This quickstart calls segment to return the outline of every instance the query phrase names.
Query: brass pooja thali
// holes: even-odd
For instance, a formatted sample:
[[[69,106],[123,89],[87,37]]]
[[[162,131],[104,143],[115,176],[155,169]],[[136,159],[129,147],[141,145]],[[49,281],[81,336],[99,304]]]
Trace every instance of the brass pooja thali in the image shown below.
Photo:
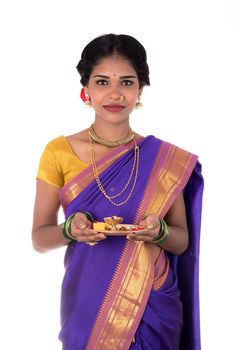
[[[121,217],[114,216],[110,217],[105,217],[103,222],[95,222],[93,223],[91,231],[96,231],[102,233],[106,235],[115,236],[122,236],[127,235],[131,233],[141,233],[146,231],[148,230],[144,227],[139,225],[131,224],[122,224],[123,218]]]

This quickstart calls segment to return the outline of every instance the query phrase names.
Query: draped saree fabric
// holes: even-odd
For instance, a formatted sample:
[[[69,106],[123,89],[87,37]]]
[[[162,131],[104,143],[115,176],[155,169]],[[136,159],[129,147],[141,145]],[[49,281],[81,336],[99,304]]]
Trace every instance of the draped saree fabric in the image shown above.
[[[64,350],[99,349],[127,349],[200,350],[199,319],[198,276],[199,239],[201,210],[201,203],[203,184],[197,157],[192,154],[152,136],[148,136],[138,142],[140,153],[139,175],[134,191],[128,202],[122,206],[114,206],[102,194],[93,178],[92,167],[89,166],[63,187],[60,192],[60,198],[66,217],[78,211],[86,210],[92,213],[96,220],[102,221],[103,217],[115,215],[124,217],[124,223],[139,223],[145,215],[152,213],[164,217],[176,197],[183,191],[185,199],[190,235],[190,244],[188,250],[179,258],[167,253],[163,250],[159,251],[152,243],[136,244],[122,236],[108,237],[95,246],[74,242],[69,244],[65,256],[65,274],[62,286],[61,305],[61,328],[60,337]],[[133,165],[134,151],[129,144],[113,150],[97,162],[101,182],[108,193],[119,193],[127,182]],[[121,202],[128,196],[123,192],[115,201]]]

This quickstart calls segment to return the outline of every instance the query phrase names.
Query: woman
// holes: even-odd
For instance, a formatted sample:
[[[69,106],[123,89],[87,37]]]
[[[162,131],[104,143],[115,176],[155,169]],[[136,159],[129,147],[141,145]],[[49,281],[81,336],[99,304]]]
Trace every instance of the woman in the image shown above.
[[[83,87],[81,95],[86,105],[92,106],[95,112],[94,124],[89,128],[67,137],[62,136],[50,142],[43,153],[39,166],[32,235],[34,248],[41,252],[68,244],[65,259],[66,270],[62,286],[60,339],[65,350],[93,349],[161,349],[165,350],[188,349],[200,349],[198,297],[198,264],[201,203],[203,184],[197,156],[152,136],[144,137],[131,130],[128,116],[139,103],[144,86],[150,84],[145,48],[131,36],[108,34],[94,39],[84,49],[77,67]],[[100,221],[112,215],[123,217],[123,223],[140,225],[144,229],[121,236],[111,236],[106,233],[92,230],[92,220]],[[66,220],[62,225],[57,223],[57,215],[60,204],[64,208]]]

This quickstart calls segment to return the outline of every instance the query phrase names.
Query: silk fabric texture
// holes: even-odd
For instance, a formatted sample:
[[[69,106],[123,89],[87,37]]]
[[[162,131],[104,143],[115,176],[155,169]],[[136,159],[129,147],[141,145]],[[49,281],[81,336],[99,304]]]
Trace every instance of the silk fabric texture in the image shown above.
[[[176,197],[183,191],[185,200],[190,241],[188,250],[180,257],[162,251],[156,259],[155,246],[149,243],[137,244],[133,241],[127,241],[125,237],[108,237],[93,247],[84,243],[70,242],[65,255],[65,274],[62,286],[61,305],[61,331],[59,336],[65,350],[98,349],[151,349],[174,350],[179,349],[200,350],[198,271],[200,230],[203,183],[201,168],[196,156],[175,146],[157,139],[153,136],[149,136],[139,141],[140,155],[139,175],[134,191],[130,199],[125,205],[118,207],[111,204],[102,194],[93,178],[92,167],[88,167],[76,176],[60,190],[60,199],[66,217],[80,210],[90,211],[97,221],[102,221],[103,217],[115,215],[124,217],[124,223],[139,223],[145,215],[152,213],[164,217]],[[126,183],[132,168],[134,151],[131,144],[118,147],[97,161],[101,182],[108,193],[119,193]],[[124,192],[115,200],[121,202],[127,197]]]

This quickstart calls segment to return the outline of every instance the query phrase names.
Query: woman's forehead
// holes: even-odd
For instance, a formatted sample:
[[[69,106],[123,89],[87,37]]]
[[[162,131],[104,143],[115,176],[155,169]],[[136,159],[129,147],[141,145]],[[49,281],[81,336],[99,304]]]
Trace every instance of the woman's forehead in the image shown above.
[[[92,75],[99,75],[118,76],[124,76],[129,75],[136,76],[136,73],[132,65],[129,61],[129,60],[121,56],[117,55],[114,55],[109,57],[103,58],[99,61],[97,65],[94,66],[92,73]]]

